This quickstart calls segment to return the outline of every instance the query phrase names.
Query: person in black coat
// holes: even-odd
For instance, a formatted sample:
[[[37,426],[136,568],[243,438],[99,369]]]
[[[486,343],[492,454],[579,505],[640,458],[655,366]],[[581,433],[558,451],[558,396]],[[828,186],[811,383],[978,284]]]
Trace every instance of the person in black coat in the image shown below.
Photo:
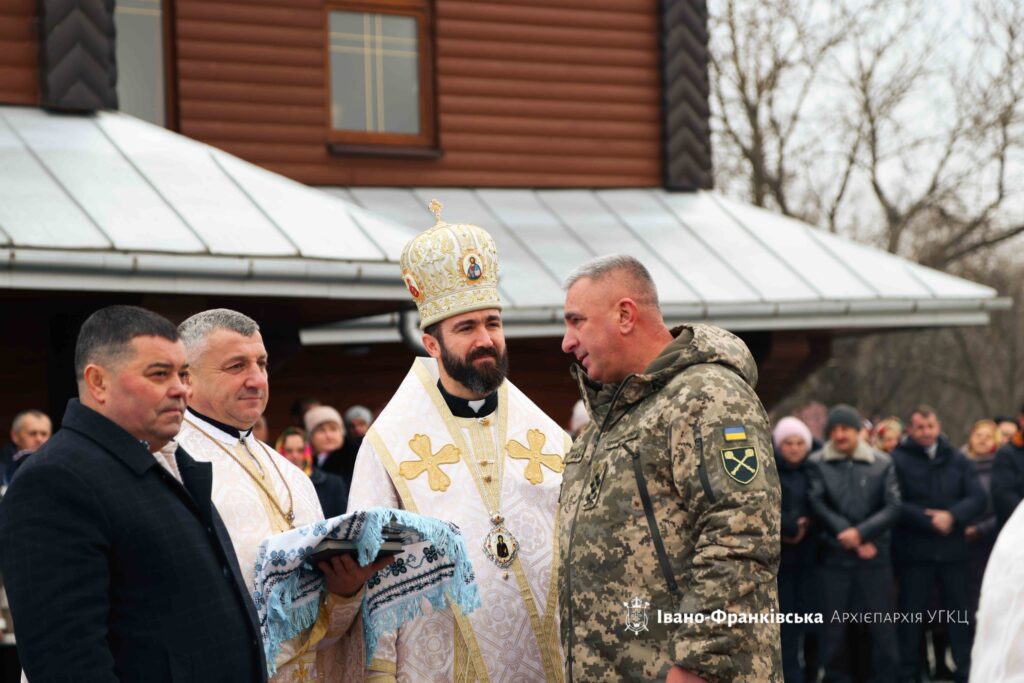
[[[781,536],[781,557],[778,578],[780,612],[804,615],[819,612],[817,573],[817,532],[809,502],[810,477],[809,472],[811,466],[807,459],[813,440],[810,429],[796,417],[783,417],[776,425],[773,431],[775,457],[782,493]],[[818,636],[820,629],[814,624],[783,623],[780,628],[784,683],[803,683],[818,679]],[[799,656],[801,649],[804,653],[803,664]]]
[[[987,504],[983,513],[974,523],[967,526],[964,533],[968,546],[969,566],[969,612],[972,617],[977,614],[983,577],[999,531],[991,497],[987,495]],[[973,425],[967,444],[963,449],[964,454],[968,456],[978,475],[979,482],[986,494],[991,493],[994,459],[998,443],[999,433],[995,422],[991,420],[980,420]]]
[[[892,453],[903,497],[900,519],[894,544],[899,576],[900,611],[913,617],[900,623],[901,678],[914,681],[920,673],[920,641],[923,622],[936,610],[929,610],[929,598],[934,586],[938,586],[940,598],[938,607],[946,625],[955,666],[954,681],[968,681],[971,641],[968,588],[968,556],[965,529],[979,518],[986,506],[986,497],[972,463],[941,435],[941,425],[933,408],[921,405],[911,415],[906,438]]]
[[[890,550],[891,531],[900,514],[900,494],[893,465],[889,456],[872,448],[860,439],[861,417],[852,406],[840,404],[830,409],[827,425],[829,440],[821,450],[811,455],[809,502],[821,528],[822,562],[819,573],[822,586],[823,638],[823,659],[826,681],[848,681],[857,663],[848,653],[845,614],[873,615],[864,625],[870,641],[872,681],[893,681],[899,657],[893,617],[894,602]]]
[[[1019,430],[997,450],[993,466],[991,495],[999,526],[1004,525],[1024,497],[1024,405],[1022,405],[1018,416]]]
[[[341,476],[327,472],[312,466],[312,456],[303,431],[294,427],[287,427],[276,441],[276,450],[293,464],[301,469],[309,476],[314,487],[324,515],[326,519],[345,514],[349,489],[348,480]]]
[[[187,359],[175,327],[160,316],[136,307],[114,306],[93,313],[80,330],[74,358],[80,398],[70,400],[59,432],[27,461],[15,477],[0,506],[0,562],[17,631],[17,648],[27,679],[33,683],[84,681],[91,683],[157,683],[179,681],[218,683],[268,680],[258,622],[227,533],[210,499],[212,480],[210,465],[195,462],[172,441],[183,419],[187,390]]]
[[[304,417],[308,441],[313,457],[314,472],[319,472],[335,476],[340,478],[345,499],[347,500],[355,463],[365,430],[358,434],[349,432],[339,412],[330,406],[319,406],[309,410]],[[336,480],[325,479],[321,475],[312,476],[314,486],[327,487],[341,493]]]

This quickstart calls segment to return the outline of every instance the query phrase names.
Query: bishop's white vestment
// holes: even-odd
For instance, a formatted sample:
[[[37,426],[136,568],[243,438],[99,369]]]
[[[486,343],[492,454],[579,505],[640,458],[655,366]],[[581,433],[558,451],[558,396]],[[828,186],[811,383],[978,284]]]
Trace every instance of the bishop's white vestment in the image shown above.
[[[563,660],[559,638],[557,599],[557,511],[563,459],[572,442],[562,429],[507,380],[498,390],[497,410],[481,418],[454,417],[438,388],[438,368],[435,360],[418,357],[393,398],[369,430],[357,457],[349,499],[349,512],[377,506],[397,507],[456,523],[464,536],[479,588],[481,606],[467,615],[456,610],[435,612],[403,625],[396,634],[382,638],[366,673],[368,681],[448,682],[477,681],[488,682],[563,681]],[[500,567],[494,556],[509,566]]]
[[[308,476],[267,445],[244,433],[239,436],[224,431],[188,411],[176,440],[195,461],[212,463],[213,478],[211,498],[229,533],[250,597],[253,589],[257,548],[265,538],[291,529],[287,514],[290,508],[294,515],[293,527],[299,527],[324,519],[315,490]],[[272,683],[295,683],[362,680],[363,654],[361,624],[358,614],[363,592],[350,599],[328,594],[323,598],[317,622],[299,636],[282,644],[277,660],[277,671],[271,679]],[[259,478],[266,490],[256,483],[254,477]]]

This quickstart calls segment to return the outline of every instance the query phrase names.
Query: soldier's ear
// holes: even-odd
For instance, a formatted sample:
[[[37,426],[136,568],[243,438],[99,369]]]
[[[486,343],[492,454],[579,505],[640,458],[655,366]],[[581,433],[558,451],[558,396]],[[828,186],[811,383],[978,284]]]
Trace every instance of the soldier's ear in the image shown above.
[[[636,327],[639,317],[639,308],[634,300],[630,298],[624,298],[619,300],[616,306],[617,323],[621,334],[629,334]]]

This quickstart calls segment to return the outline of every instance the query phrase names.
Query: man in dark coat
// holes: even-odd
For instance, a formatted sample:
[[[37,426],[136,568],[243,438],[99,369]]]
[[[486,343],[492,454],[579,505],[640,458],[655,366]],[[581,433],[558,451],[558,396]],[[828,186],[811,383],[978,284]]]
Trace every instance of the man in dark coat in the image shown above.
[[[861,614],[870,640],[872,681],[894,681],[898,657],[893,612],[894,603],[890,551],[891,530],[900,516],[900,494],[893,465],[889,456],[872,448],[860,438],[861,417],[852,406],[840,404],[830,409],[826,430],[829,440],[821,450],[811,455],[809,501],[821,528],[822,560],[819,576],[823,590],[823,657],[826,681],[849,681],[855,664],[847,650],[847,631],[844,614]]]
[[[1000,528],[1008,520],[1024,496],[1024,405],[1022,405],[1018,415],[1019,430],[997,451],[993,466],[991,492],[992,500]]]
[[[75,368],[79,384],[79,399],[70,401],[59,432],[20,469],[0,506],[0,562],[18,635],[17,646],[26,677],[33,683],[76,681],[126,683],[267,681],[256,613],[247,595],[230,540],[210,499],[211,466],[195,462],[173,442],[184,414],[187,391],[186,354],[175,327],[168,320],[138,307],[114,306],[95,312],[83,325],[76,345]]]
[[[911,415],[906,438],[892,453],[903,498],[895,545],[899,579],[900,611],[911,618],[900,621],[901,677],[905,680],[916,680],[920,671],[920,640],[923,623],[930,618],[946,622],[951,648],[956,669],[954,677],[957,682],[968,680],[970,661],[971,637],[968,621],[968,555],[964,529],[976,520],[985,509],[986,497],[972,463],[941,435],[941,425],[933,408],[920,405]],[[940,600],[936,610],[929,610],[929,598],[935,585],[939,588]]]

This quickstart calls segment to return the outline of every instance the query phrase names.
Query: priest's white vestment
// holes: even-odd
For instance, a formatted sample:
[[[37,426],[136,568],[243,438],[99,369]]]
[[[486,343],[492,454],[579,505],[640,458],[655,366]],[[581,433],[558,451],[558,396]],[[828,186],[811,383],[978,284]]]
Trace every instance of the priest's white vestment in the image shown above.
[[[176,440],[195,461],[212,463],[213,477],[211,498],[228,531],[250,596],[253,590],[256,553],[261,542],[272,535],[324,519],[315,490],[308,476],[267,445],[254,439],[249,433],[231,434],[188,412]],[[363,643],[359,613],[363,591],[349,600],[327,593],[323,599],[317,622],[299,636],[282,644],[277,660],[277,671],[271,679],[272,683],[298,683],[334,681],[361,681],[363,672]],[[292,526],[286,518],[290,508],[294,515]],[[253,478],[259,478],[267,492]]]

